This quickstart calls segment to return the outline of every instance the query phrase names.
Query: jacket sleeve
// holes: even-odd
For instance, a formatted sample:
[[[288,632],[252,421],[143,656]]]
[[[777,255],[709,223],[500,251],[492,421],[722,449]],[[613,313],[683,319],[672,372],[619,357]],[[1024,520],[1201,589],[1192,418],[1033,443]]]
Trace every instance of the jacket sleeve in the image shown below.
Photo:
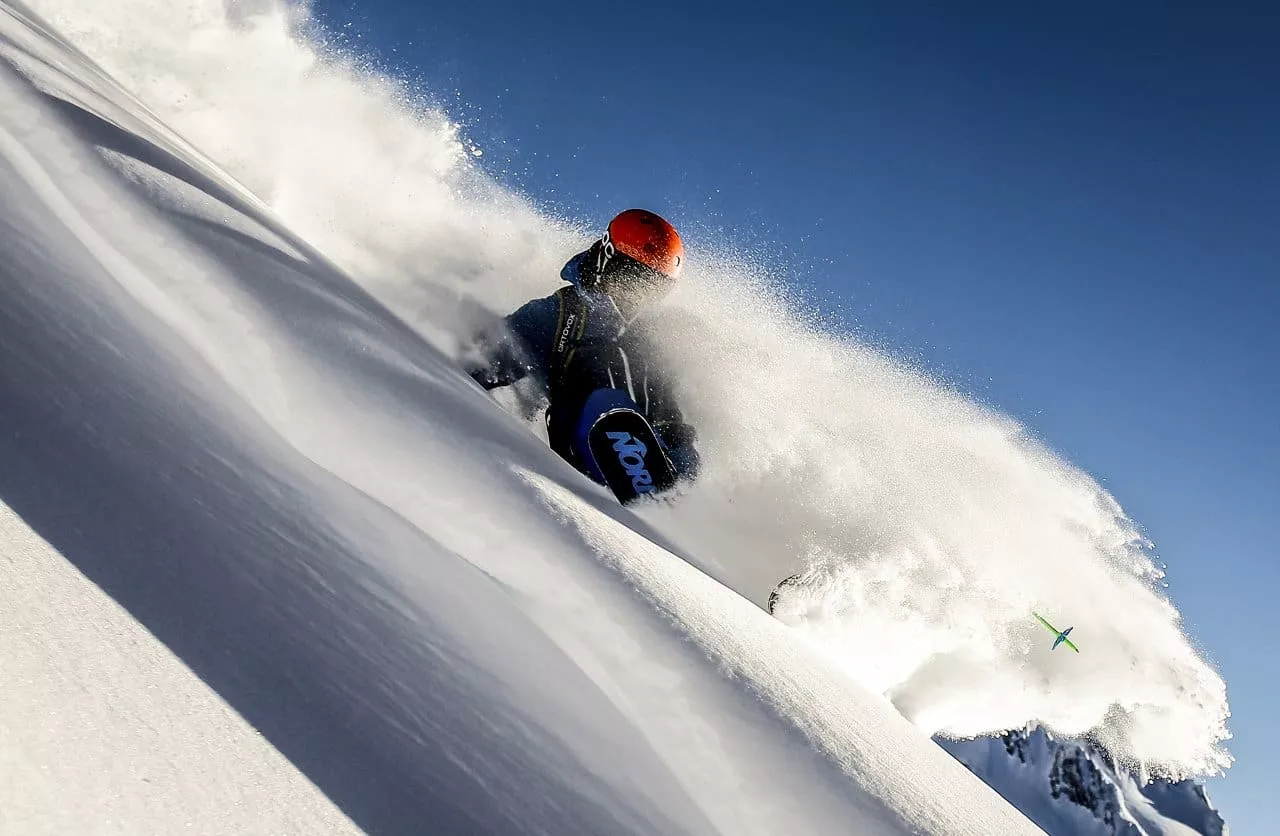
[[[548,358],[559,307],[558,299],[553,295],[529,302],[477,337],[473,347],[464,358],[464,366],[472,378],[485,389],[507,386],[531,374],[546,380]]]
[[[696,478],[701,466],[700,455],[696,446],[696,431],[692,425],[684,421],[674,403],[669,401],[665,405],[662,417],[655,417],[653,421],[654,429],[666,448],[668,455],[680,478],[691,479]]]
[[[686,421],[675,397],[672,379],[658,360],[662,355],[653,349],[652,337],[642,329],[646,345],[644,353],[648,361],[642,384],[643,393],[636,393],[643,398],[646,415],[681,478],[692,479],[696,477],[701,466],[700,455],[696,446],[697,436],[695,428]]]

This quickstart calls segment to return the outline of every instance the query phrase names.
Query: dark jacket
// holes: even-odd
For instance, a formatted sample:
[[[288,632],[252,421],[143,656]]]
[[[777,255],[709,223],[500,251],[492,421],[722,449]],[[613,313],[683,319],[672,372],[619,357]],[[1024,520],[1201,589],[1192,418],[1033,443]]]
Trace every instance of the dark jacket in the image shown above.
[[[586,252],[568,261],[561,275],[570,285],[549,296],[530,301],[503,319],[504,326],[481,340],[478,356],[469,369],[471,376],[486,389],[507,386],[529,375],[538,380],[548,395],[547,425],[550,445],[563,457],[582,470],[572,450],[572,438],[587,397],[597,389],[608,388],[626,391],[653,427],[681,477],[694,477],[699,463],[693,428],[684,421],[672,393],[672,381],[659,361],[652,326],[643,315],[629,325],[607,293],[585,288],[579,278]]]

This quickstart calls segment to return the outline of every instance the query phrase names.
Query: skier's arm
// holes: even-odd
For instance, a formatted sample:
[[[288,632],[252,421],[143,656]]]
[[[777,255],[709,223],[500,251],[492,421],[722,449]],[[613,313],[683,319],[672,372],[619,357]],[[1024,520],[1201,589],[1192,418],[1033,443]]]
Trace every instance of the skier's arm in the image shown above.
[[[675,399],[670,382],[661,374],[645,380],[648,417],[655,432],[664,445],[671,460],[681,478],[688,479],[696,478],[701,465],[699,451],[696,446],[697,434],[695,428],[684,419]]]
[[[506,327],[505,322],[492,332],[482,335],[475,348],[464,360],[466,370],[477,383],[487,390],[512,384],[527,375],[531,369],[526,350],[519,339]]]
[[[464,366],[473,379],[487,390],[512,384],[531,373],[545,376],[546,356],[554,326],[557,303],[553,296],[531,301],[503,319],[499,324],[480,335],[464,360]]]
[[[643,391],[636,394],[643,400],[643,411],[665,449],[680,478],[692,480],[697,477],[701,464],[701,458],[696,445],[697,435],[695,428],[685,420],[674,394],[674,386],[663,360],[665,355],[660,349],[660,338],[651,323],[639,322],[630,334],[631,346],[637,357],[643,357],[646,363],[640,384]]]
[[[681,478],[691,480],[697,477],[701,465],[700,456],[696,446],[696,432],[692,425],[685,423],[673,403],[667,403],[660,417],[655,415],[653,425],[655,432],[666,447],[667,454]]]

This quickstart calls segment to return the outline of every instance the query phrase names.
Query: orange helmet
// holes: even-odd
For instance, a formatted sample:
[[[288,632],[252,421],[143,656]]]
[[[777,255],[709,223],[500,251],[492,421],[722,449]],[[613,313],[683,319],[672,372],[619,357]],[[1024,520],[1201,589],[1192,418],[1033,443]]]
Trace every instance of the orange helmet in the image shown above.
[[[628,209],[617,215],[609,224],[602,240],[602,272],[609,267],[609,263],[618,253],[670,279],[677,278],[683,265],[684,251],[680,236],[670,223],[655,213],[640,209]]]

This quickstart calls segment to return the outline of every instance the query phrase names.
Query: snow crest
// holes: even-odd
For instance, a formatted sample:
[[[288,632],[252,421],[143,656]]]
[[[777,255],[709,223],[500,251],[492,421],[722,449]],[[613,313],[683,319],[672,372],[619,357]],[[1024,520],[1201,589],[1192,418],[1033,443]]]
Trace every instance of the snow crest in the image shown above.
[[[706,476],[674,505],[646,513],[697,565],[760,604],[779,578],[804,570],[806,582],[784,594],[778,613],[860,682],[889,696],[903,713],[930,733],[965,736],[1039,723],[1068,735],[1090,735],[1123,761],[1174,777],[1225,770],[1228,708],[1223,681],[1181,629],[1179,613],[1163,593],[1163,575],[1141,530],[1096,481],[1056,456],[1018,425],[850,338],[834,334],[799,310],[779,281],[737,258],[695,240],[686,283],[671,301],[672,355],[681,366],[687,411],[700,429]],[[170,124],[266,202],[274,212],[446,352],[456,352],[472,320],[552,290],[561,261],[590,234],[574,221],[552,218],[486,177],[447,116],[358,59],[329,51],[304,7],[265,0],[117,0],[37,0],[31,5]],[[1033,609],[1072,632],[1082,653],[1049,652],[1049,635],[1031,619]]]

